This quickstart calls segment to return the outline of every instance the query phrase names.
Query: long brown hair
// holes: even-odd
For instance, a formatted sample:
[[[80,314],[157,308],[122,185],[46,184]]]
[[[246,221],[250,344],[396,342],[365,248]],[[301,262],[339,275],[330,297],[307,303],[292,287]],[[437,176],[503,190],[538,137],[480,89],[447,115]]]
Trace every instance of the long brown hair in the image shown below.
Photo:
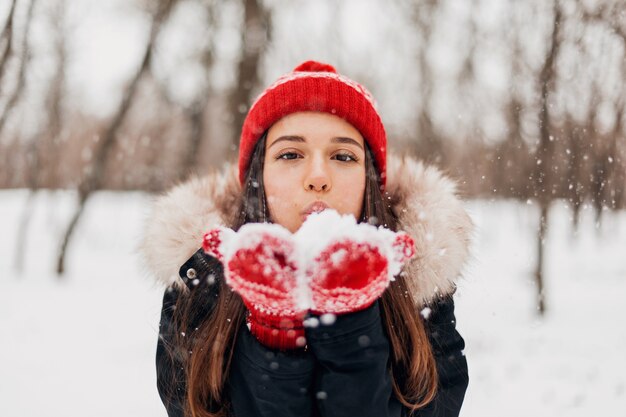
[[[229,372],[237,333],[245,318],[246,310],[241,298],[227,288],[222,278],[212,284],[217,287],[218,294],[214,306],[208,311],[197,306],[206,305],[209,284],[205,279],[192,291],[185,292],[179,297],[174,314],[175,328],[187,330],[177,332],[174,343],[184,364],[186,387],[185,415],[191,417],[226,417],[229,404],[224,389]],[[391,345],[391,369],[394,393],[403,405],[413,411],[420,409],[433,400],[437,389],[438,379],[435,362],[423,320],[408,289],[405,276],[401,272],[381,296],[381,313],[385,330]],[[253,222],[270,222],[263,181],[263,166],[267,132],[257,141],[243,187],[237,223],[231,226],[237,231],[243,224]],[[362,214],[359,221],[383,226],[391,230],[397,231],[397,218],[392,209],[391,197],[381,192],[380,177],[370,150],[366,143],[365,155],[366,183]]]

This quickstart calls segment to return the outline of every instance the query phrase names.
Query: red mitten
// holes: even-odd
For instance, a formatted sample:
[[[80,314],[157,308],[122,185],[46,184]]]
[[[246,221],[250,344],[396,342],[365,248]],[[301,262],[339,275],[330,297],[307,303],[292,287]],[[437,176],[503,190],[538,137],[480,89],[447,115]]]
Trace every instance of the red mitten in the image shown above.
[[[276,230],[268,230],[267,225],[260,227],[250,224],[241,228],[234,243],[234,232],[229,229],[214,229],[205,234],[203,247],[206,252],[218,258],[224,266],[226,282],[232,289],[240,295],[249,311],[247,321],[251,332],[260,342],[269,347],[281,349],[291,349],[304,346],[304,331],[302,322],[305,312],[297,307],[295,298],[297,282],[296,277],[297,266],[293,258],[294,248],[290,236]]]
[[[414,243],[410,236],[403,232],[395,234],[391,243],[388,239],[381,239],[370,242],[366,241],[359,242],[346,237],[336,241],[328,246],[316,257],[312,266],[309,271],[313,305],[312,312],[319,314],[327,313],[340,314],[357,311],[367,308],[384,292],[393,276],[400,272],[401,265],[414,255]]]

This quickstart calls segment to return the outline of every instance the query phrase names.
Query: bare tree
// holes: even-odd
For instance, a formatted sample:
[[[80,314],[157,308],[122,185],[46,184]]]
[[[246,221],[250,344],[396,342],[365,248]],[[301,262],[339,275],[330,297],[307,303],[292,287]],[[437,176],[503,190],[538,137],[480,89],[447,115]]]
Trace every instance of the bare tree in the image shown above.
[[[539,226],[537,236],[537,261],[535,275],[537,290],[537,307],[540,315],[545,314],[546,304],[543,274],[545,246],[545,239],[548,227],[548,213],[551,202],[554,198],[555,182],[553,178],[553,167],[555,142],[551,130],[551,112],[549,100],[554,87],[556,72],[555,64],[561,43],[559,38],[562,15],[559,0],[553,0],[553,18],[552,31],[544,62],[539,75],[540,93],[540,108],[538,117],[539,123],[539,144],[535,153],[536,167],[533,176],[535,188],[535,195],[538,201],[540,211]]]
[[[11,7],[10,7],[8,16],[2,31],[0,34],[0,43],[3,43],[3,49],[0,55],[0,94],[2,90],[2,82],[7,62],[8,62],[11,56],[12,52],[13,26],[14,11],[16,6],[17,0],[12,0]]]
[[[523,84],[528,76],[525,70],[525,64],[523,56],[523,25],[528,23],[527,18],[520,10],[520,3],[513,3],[508,9],[508,18],[506,24],[509,29],[505,42],[510,46],[510,83],[508,99],[503,103],[507,129],[506,135],[501,142],[496,145],[493,177],[498,195],[515,198],[524,201],[531,197],[530,187],[527,180],[529,176],[528,167],[528,156],[530,152],[527,141],[524,140],[522,121],[523,114],[526,104],[521,92]]]
[[[585,197],[585,188],[583,164],[584,150],[583,148],[584,138],[583,128],[576,123],[569,114],[565,121],[563,130],[567,147],[566,153],[567,157],[567,167],[566,176],[568,180],[567,190],[565,196],[571,204],[572,214],[572,225],[575,231],[578,227],[581,207]]]
[[[204,70],[204,83],[190,106],[183,110],[189,120],[191,126],[187,150],[182,161],[183,172],[191,172],[198,162],[198,151],[206,131],[206,114],[207,104],[212,94],[211,82],[209,75],[214,63],[215,58],[214,53],[214,44],[216,21],[216,10],[217,4],[211,1],[206,3],[207,17],[207,26],[209,33],[209,38],[200,53],[200,61]]]
[[[74,230],[84,210],[87,201],[93,192],[99,189],[103,180],[107,161],[116,141],[116,136],[131,106],[141,80],[149,68],[155,44],[163,23],[167,18],[178,0],[160,0],[156,6],[156,11],[152,19],[149,37],[140,65],[124,94],[120,106],[103,135],[92,164],[78,188],[79,205],[70,222],[60,246],[57,265],[57,274],[64,274],[66,251]]]
[[[17,84],[11,95],[10,95],[5,104],[2,114],[0,114],[0,136],[1,136],[6,122],[11,114],[14,110],[24,90],[26,83],[26,73],[30,59],[30,55],[29,40],[33,13],[37,0],[31,0],[28,10],[25,24],[23,34],[18,72],[18,79]]]
[[[436,130],[430,114],[431,103],[434,83],[434,76],[427,58],[428,48],[431,42],[431,38],[433,30],[433,23],[435,19],[438,4],[438,0],[427,0],[423,1],[411,1],[410,8],[411,6],[410,14],[413,22],[418,31],[418,35],[420,39],[420,48],[418,54],[418,63],[420,82],[420,106],[417,121],[417,125],[416,130],[420,136],[415,144],[417,153],[423,156],[426,161],[443,164],[443,138]]]
[[[46,154],[48,160],[58,161],[58,141],[62,129],[63,101],[65,86],[65,70],[67,63],[67,40],[64,26],[65,16],[65,0],[58,0],[55,9],[50,18],[51,26],[55,28],[54,37],[55,41],[56,63],[55,71],[50,83],[46,99],[46,128],[43,132],[39,132],[31,142],[28,151],[30,158],[30,167],[26,181],[30,192],[25,207],[21,213],[17,237],[15,268],[20,272],[23,267],[28,227],[33,209],[34,198],[42,182],[42,173],[46,173],[48,182],[55,183],[54,178],[50,178],[55,165],[54,163],[41,164],[40,153]]]
[[[60,159],[60,151],[59,147],[64,126],[63,121],[65,105],[66,73],[68,58],[68,47],[67,30],[65,24],[66,0],[57,0],[57,4],[52,14],[51,22],[54,29],[54,49],[56,57],[56,64],[54,73],[51,79],[48,91],[45,100],[48,117],[48,122],[46,126],[47,136],[46,146],[44,152],[48,158],[54,161]],[[55,164],[48,164],[47,178],[49,182],[55,183],[58,173]]]
[[[614,209],[623,207],[623,202],[626,185],[625,170],[619,146],[619,141],[624,139],[624,96],[620,95],[616,107],[616,119],[612,130],[602,138],[603,145],[598,151],[595,163],[596,172],[595,172],[597,184],[595,205],[596,211],[596,220],[599,224],[602,220],[602,215],[606,209]]]
[[[626,59],[623,59],[621,63],[622,84],[621,93],[617,101],[616,108],[616,120],[614,126],[609,153],[607,159],[610,163],[610,172],[609,176],[610,186],[608,199],[610,199],[612,209],[626,209],[626,124],[623,119],[626,117]],[[626,51],[626,36],[623,40],[624,51]]]
[[[229,106],[232,117],[232,150],[236,149],[239,139],[239,135],[247,110],[248,103],[253,99],[251,95],[254,88],[259,83],[259,70],[263,55],[271,39],[271,15],[262,3],[262,0],[243,0],[244,8],[244,20],[242,28],[242,46],[236,72],[237,76],[235,85],[229,97]]]

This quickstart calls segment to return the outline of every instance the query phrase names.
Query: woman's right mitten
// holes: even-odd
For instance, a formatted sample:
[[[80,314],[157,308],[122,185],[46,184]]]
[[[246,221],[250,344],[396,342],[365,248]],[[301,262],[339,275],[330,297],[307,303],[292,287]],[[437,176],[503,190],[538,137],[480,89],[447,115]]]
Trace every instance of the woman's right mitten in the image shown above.
[[[305,311],[297,306],[295,295],[297,291],[296,271],[298,266],[294,260],[294,246],[290,236],[275,228],[268,230],[267,225],[260,227],[251,224],[243,226],[236,235],[231,229],[214,229],[205,234],[203,247],[206,252],[218,258],[224,266],[225,277],[227,285],[240,295],[249,311],[247,322],[251,332],[259,341],[268,347],[285,350],[304,346],[304,329],[302,323]]]

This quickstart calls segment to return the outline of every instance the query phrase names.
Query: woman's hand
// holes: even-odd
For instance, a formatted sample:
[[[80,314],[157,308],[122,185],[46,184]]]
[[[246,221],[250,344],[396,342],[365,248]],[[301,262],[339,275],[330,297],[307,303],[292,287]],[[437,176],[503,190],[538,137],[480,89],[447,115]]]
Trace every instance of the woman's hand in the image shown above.
[[[260,342],[269,347],[281,349],[291,349],[305,345],[302,322],[306,310],[297,306],[295,295],[297,286],[296,275],[297,265],[293,258],[294,252],[293,242],[286,236],[260,228],[247,228],[244,236],[237,236],[243,242],[230,251],[227,243],[234,235],[233,230],[220,228],[212,230],[205,235],[203,247],[206,252],[218,258],[224,264],[226,283],[240,295],[249,311],[247,321],[251,332]]]
[[[406,233],[397,233],[390,250],[379,242],[356,241],[346,237],[333,243],[322,251],[316,258],[309,271],[313,305],[312,312],[318,314],[328,313],[339,314],[358,311],[367,308],[384,292],[391,280],[388,268],[390,261],[402,264],[412,257],[415,251],[413,240]]]
[[[414,243],[410,236],[402,232],[397,233],[367,224],[357,224],[351,217],[341,217],[336,213],[329,213],[324,216],[314,216],[295,235],[276,224],[246,224],[237,233],[227,228],[214,229],[205,234],[203,249],[220,260],[224,266],[226,283],[241,296],[250,312],[248,322],[251,331],[260,341],[268,346],[280,348],[294,348],[305,344],[302,320],[308,310],[315,314],[342,314],[361,310],[371,305],[385,290],[394,276],[398,274],[406,261],[415,254]]]

